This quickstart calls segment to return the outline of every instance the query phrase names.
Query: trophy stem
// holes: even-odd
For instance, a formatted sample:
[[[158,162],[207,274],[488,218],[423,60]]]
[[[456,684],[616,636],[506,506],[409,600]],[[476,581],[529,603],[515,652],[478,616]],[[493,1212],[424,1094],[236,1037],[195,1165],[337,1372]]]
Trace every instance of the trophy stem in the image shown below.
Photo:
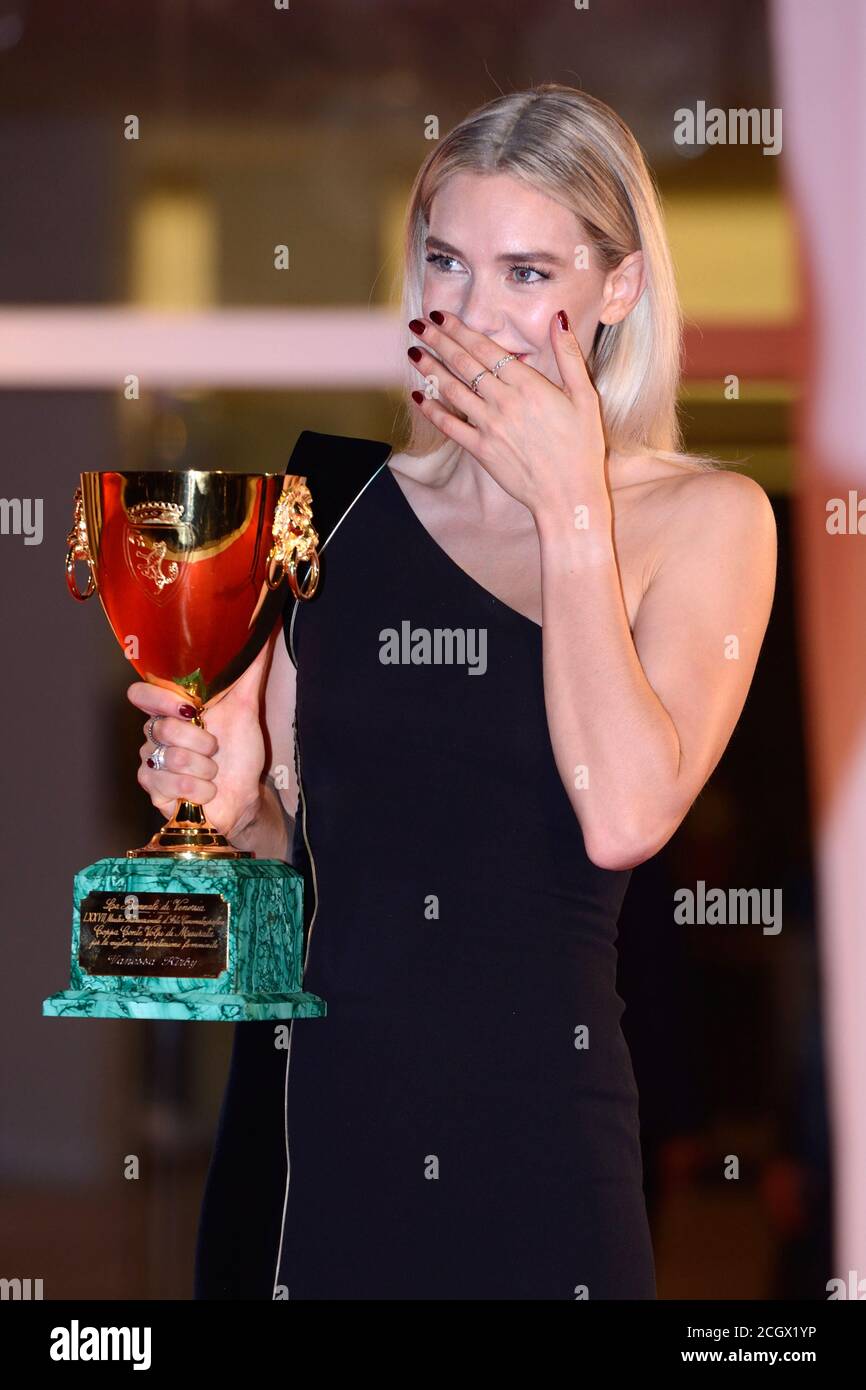
[[[221,858],[254,858],[253,852],[236,849],[226,837],[210,821],[202,805],[179,798],[172,816],[159,831],[154,834],[146,845],[126,852],[127,857],[171,856],[182,859]],[[199,707],[191,722],[205,729],[203,708]],[[190,691],[189,697],[199,703],[197,695]]]
[[[227,838],[211,824],[202,805],[181,799],[177,803],[174,814],[146,845],[126,852],[127,857],[148,857],[158,855],[166,855],[182,858],[204,858],[215,857],[230,858],[253,857],[252,852],[238,849],[231,845]]]

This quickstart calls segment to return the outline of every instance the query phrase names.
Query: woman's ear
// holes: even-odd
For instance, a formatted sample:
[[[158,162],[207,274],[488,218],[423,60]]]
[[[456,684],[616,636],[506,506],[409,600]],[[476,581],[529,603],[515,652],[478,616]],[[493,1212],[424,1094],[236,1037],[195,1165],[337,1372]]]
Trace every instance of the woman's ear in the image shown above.
[[[640,298],[644,290],[646,281],[643,255],[641,251],[636,251],[626,255],[614,269],[609,272],[605,280],[600,320],[605,327],[622,321],[628,314]]]

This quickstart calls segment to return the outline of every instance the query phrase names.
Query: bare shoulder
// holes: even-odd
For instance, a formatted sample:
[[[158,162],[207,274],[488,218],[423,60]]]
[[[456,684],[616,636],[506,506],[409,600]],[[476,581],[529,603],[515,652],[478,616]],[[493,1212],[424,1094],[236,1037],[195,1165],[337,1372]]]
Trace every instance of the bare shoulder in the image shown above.
[[[751,545],[766,553],[775,553],[776,525],[772,505],[766,492],[755,480],[744,474],[723,469],[699,469],[668,480],[665,487],[668,497],[666,539],[666,551],[672,555],[696,548],[714,552],[732,546],[743,555]]]
[[[671,459],[656,455],[632,456],[621,463],[618,481],[620,485],[612,495],[632,522],[655,537],[658,555],[678,551],[684,546],[720,539],[744,526],[775,534],[775,520],[769,497],[754,479],[731,469],[709,465],[700,459],[683,456]]]
[[[675,459],[643,455],[623,459],[612,495],[615,528],[623,553],[641,573],[639,594],[643,600],[652,587],[657,594],[661,586],[673,591],[678,584],[715,579],[722,581],[722,569],[738,565],[743,576],[762,571],[769,583],[775,580],[776,528],[772,504],[762,487],[748,476],[727,468],[708,466],[700,460],[681,456]]]
[[[703,468],[665,477],[648,500],[646,520],[654,529],[653,562],[638,613],[641,630],[660,616],[679,614],[679,621],[688,621],[685,614],[702,612],[739,627],[763,631],[771,610],[776,581],[777,537],[775,517],[769,496],[754,479],[732,470]]]

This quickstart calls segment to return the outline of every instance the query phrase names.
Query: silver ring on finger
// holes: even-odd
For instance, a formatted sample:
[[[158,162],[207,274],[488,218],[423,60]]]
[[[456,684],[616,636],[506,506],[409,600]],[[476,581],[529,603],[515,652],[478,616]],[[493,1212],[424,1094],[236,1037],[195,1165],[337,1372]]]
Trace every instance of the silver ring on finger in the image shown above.
[[[475,394],[479,394],[477,387],[477,384],[483,376],[489,372],[489,369],[483,369],[473,378],[470,384],[472,390]]]
[[[512,360],[518,360],[518,354],[510,354],[501,358],[492,369],[494,375],[499,377],[499,369]]]
[[[152,754],[150,756],[150,760],[153,766],[154,770],[163,770],[165,765],[165,754],[167,745],[161,743],[157,743]]]
[[[157,715],[153,715],[147,720],[145,727],[145,736],[147,740],[155,744],[159,743],[154,732],[155,721],[165,716]]]

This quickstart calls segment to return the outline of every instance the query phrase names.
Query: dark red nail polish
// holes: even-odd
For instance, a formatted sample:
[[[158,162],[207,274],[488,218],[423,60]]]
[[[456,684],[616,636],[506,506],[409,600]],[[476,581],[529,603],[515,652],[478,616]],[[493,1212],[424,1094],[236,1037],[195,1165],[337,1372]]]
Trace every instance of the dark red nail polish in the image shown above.
[[[415,333],[420,334],[424,332],[426,325],[421,320],[413,319],[409,323],[409,329]]]
[[[149,757],[145,760],[149,768],[154,768],[155,764],[152,758]]]
[[[416,362],[420,360],[422,356],[421,350],[414,346],[413,346],[408,349],[408,355],[412,360]]]
[[[557,315],[561,328],[566,332],[569,328],[569,321],[565,310],[559,310]]]
[[[413,390],[411,393],[412,398],[416,403],[420,405],[423,401],[424,398],[423,393],[417,390]]]
[[[190,719],[195,717],[197,713],[196,708],[186,704],[181,704],[178,708],[178,712],[183,718]]]
[[[432,321],[438,325],[444,324],[444,314],[437,310],[434,310],[430,312],[429,316]]]

